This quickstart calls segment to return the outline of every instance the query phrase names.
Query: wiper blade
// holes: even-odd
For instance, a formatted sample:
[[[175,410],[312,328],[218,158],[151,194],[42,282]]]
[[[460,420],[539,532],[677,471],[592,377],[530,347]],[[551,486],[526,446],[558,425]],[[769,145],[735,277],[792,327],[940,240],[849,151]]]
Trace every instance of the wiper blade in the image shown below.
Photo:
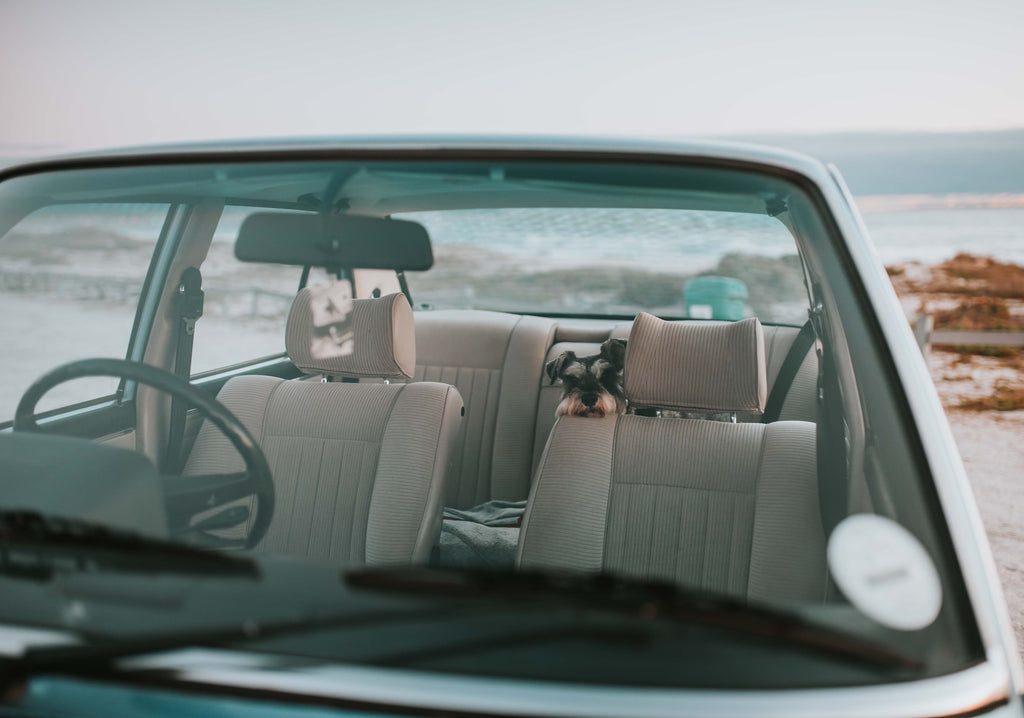
[[[795,613],[763,605],[752,605],[727,595],[689,590],[667,582],[642,581],[609,574],[560,574],[544,572],[503,572],[480,570],[359,568],[345,573],[346,582],[354,587],[392,591],[441,594],[454,597],[485,598],[518,606],[554,602],[561,606],[626,615],[636,619],[701,625],[777,641],[882,666],[916,670],[924,668],[922,662],[897,652],[882,644],[814,623]]]
[[[197,549],[189,546],[151,538],[133,532],[114,529],[85,521],[49,516],[31,511],[0,511],[0,574],[42,581],[49,580],[56,574],[105,571],[137,573],[232,576],[259,579],[260,573],[256,562],[247,558]]]
[[[393,625],[397,623],[436,619],[454,614],[451,608],[391,608],[385,607],[353,612],[342,610],[317,616],[264,620],[243,617],[229,625],[118,637],[88,633],[78,633],[82,644],[30,647],[14,662],[0,662],[0,690],[12,680],[23,680],[34,673],[53,672],[74,675],[99,675],[118,670],[118,661],[190,647],[221,648],[282,637],[298,633],[361,627],[376,624]]]

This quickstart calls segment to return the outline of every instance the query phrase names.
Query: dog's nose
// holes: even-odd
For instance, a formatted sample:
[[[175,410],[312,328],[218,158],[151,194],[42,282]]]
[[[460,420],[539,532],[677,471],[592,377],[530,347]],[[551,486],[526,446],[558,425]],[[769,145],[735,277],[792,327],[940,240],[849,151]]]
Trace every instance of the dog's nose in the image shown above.
[[[581,400],[584,405],[588,407],[592,407],[596,405],[598,401],[598,395],[595,393],[585,393],[581,395]]]

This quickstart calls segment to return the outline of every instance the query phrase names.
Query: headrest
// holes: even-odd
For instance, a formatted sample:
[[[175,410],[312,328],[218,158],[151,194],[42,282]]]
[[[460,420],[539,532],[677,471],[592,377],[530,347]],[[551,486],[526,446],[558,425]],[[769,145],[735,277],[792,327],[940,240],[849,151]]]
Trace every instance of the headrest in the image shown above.
[[[350,353],[342,356],[314,357],[312,349],[315,337],[311,289],[303,288],[293,301],[287,322],[286,337],[286,351],[292,362],[305,373],[372,378],[403,379],[412,377],[416,362],[414,319],[410,305],[403,294],[397,293],[378,298],[352,300],[351,321],[352,340]]]
[[[757,318],[751,318],[731,323],[697,323],[667,322],[645,312],[635,318],[627,346],[623,383],[624,391],[632,406],[716,412],[744,412],[763,413],[767,391],[765,348],[762,327]]]

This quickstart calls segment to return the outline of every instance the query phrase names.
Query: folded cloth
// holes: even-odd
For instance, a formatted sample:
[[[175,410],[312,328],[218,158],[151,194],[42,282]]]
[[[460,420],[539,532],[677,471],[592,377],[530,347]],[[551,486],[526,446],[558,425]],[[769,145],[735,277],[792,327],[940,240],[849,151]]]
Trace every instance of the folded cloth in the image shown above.
[[[492,500],[469,509],[463,510],[445,507],[443,515],[444,519],[450,519],[470,521],[487,526],[520,526],[525,511],[526,501],[510,501]]]
[[[439,550],[439,564],[443,567],[503,569],[512,569],[514,565],[520,525],[526,502],[491,501],[466,510],[445,508]]]

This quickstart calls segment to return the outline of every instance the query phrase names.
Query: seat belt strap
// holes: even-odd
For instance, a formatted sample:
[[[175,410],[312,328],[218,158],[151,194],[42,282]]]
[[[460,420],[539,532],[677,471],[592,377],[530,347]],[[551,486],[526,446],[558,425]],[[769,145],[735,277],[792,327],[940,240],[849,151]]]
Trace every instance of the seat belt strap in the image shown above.
[[[819,505],[824,533],[826,540],[837,525],[847,514],[849,484],[848,471],[847,430],[843,413],[841,392],[833,348],[825,332],[820,287],[815,283],[812,287],[813,306],[808,317],[821,344],[816,344],[818,355],[818,369],[817,428],[816,432]]]
[[[770,423],[778,421],[786,398],[803,362],[815,341],[814,328],[809,320],[801,328],[793,342],[787,354],[767,400],[762,419],[763,423]]]
[[[190,382],[194,335],[196,323],[203,313],[204,298],[201,273],[197,267],[188,267],[183,272],[177,287],[175,299],[175,312],[178,318],[178,326],[174,373],[185,382]],[[189,408],[181,398],[172,398],[168,444],[164,460],[164,473],[180,473],[184,463],[182,453],[186,414]]]

